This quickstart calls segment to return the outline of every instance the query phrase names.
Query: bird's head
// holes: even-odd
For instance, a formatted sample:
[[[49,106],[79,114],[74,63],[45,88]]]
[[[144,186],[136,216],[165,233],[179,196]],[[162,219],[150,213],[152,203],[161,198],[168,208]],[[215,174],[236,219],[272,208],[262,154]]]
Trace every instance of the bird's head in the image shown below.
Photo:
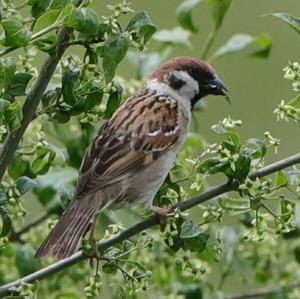
[[[185,56],[181,56],[171,59],[163,64],[154,72],[150,78],[167,85],[181,96],[186,98],[191,101],[191,105],[194,106],[197,101],[209,95],[222,95],[229,101],[230,101],[227,88],[218,76],[215,70],[207,63],[194,57]]]

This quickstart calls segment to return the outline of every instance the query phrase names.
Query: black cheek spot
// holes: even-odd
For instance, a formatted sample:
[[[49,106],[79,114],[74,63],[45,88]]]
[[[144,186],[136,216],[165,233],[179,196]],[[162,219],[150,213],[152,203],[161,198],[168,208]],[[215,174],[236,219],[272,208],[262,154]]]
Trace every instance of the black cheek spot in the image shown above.
[[[180,89],[186,82],[180,78],[179,79],[176,75],[172,74],[169,77],[169,83],[172,88],[176,89]]]

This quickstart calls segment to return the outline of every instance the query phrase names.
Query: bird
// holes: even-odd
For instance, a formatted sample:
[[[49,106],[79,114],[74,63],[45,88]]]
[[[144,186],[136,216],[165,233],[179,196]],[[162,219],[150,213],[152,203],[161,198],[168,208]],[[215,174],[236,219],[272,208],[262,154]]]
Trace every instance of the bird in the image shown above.
[[[77,185],[73,199],[59,220],[35,254],[35,258],[39,259],[48,255],[61,259],[68,257],[77,251],[83,234],[92,222],[91,234],[93,238],[97,214],[107,208],[112,209],[117,209],[138,204],[159,214],[164,214],[164,207],[153,206],[153,198],[166,178],[188,133],[191,122],[192,110],[198,101],[209,95],[220,95],[229,100],[228,90],[212,66],[200,59],[188,56],[180,56],[171,59],[159,66],[147,80],[142,88],[133,95],[121,103],[110,119],[104,123],[86,151],[80,167]]]

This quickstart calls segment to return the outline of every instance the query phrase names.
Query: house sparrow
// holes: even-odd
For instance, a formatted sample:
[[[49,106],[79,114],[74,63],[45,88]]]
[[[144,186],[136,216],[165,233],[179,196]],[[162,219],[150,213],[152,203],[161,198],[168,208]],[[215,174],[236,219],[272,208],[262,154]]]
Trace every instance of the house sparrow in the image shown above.
[[[119,208],[127,204],[141,204],[159,213],[163,210],[152,205],[153,198],[165,179],[173,164],[187,134],[191,123],[191,110],[198,100],[208,95],[222,95],[228,98],[227,89],[212,67],[205,62],[192,57],[176,57],[161,65],[147,81],[142,89],[122,103],[110,119],[104,124],[86,152],[81,165],[78,183],[73,200],[47,238],[36,252],[35,257],[40,258],[46,255],[51,255],[62,259],[71,255],[78,249],[80,239],[89,224],[97,213],[108,207],[114,209]]]

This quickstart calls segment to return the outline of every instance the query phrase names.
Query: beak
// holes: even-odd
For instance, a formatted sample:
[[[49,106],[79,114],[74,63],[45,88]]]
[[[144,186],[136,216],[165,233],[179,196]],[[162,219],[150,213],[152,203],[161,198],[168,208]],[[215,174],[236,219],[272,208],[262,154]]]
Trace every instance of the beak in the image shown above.
[[[231,99],[230,99],[228,90],[224,83],[217,77],[209,81],[209,85],[210,93],[216,95],[221,95],[225,97],[225,98],[228,103],[231,103]]]

